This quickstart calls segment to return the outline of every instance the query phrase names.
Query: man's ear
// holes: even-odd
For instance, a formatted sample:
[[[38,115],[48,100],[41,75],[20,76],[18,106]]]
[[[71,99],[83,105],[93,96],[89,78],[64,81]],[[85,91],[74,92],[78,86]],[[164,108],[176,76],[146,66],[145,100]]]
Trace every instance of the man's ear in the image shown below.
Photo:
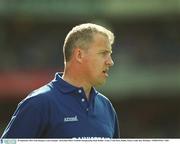
[[[79,48],[75,48],[74,51],[74,55],[77,62],[82,63],[82,60],[84,56],[84,51],[83,50]]]

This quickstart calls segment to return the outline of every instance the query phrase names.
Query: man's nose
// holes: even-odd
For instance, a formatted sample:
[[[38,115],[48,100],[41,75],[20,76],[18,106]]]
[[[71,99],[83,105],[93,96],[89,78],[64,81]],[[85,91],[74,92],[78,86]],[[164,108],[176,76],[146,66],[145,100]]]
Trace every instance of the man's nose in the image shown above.
[[[114,61],[113,61],[111,56],[109,57],[108,58],[106,62],[107,65],[112,66],[114,65]]]

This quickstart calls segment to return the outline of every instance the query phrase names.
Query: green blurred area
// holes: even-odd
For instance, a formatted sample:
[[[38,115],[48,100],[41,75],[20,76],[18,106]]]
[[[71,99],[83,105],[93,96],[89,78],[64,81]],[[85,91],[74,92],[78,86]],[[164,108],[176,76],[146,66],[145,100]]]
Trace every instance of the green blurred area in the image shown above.
[[[27,0],[0,0],[0,136],[17,105],[32,89],[45,84],[47,79],[51,80],[54,74],[49,72],[63,69],[63,62],[62,47],[64,39],[69,30],[74,26],[81,23],[90,22],[100,24],[112,30],[115,35],[115,42],[113,46],[113,52],[112,56],[115,64],[110,71],[110,76],[106,84],[102,87],[97,88],[111,99],[118,113],[120,124],[122,137],[126,138],[139,137],[137,138],[147,137],[149,138],[154,137],[158,138],[163,137],[180,137],[180,113],[179,109],[180,81],[180,0],[98,0]],[[35,86],[31,83],[36,83],[36,77],[42,73],[44,75]],[[26,80],[30,77],[35,80],[30,82]],[[26,73],[21,78],[22,72]],[[21,84],[18,88],[19,82]]]
[[[1,0],[0,3],[0,7],[1,15],[4,16],[12,16],[17,15],[17,14],[21,16],[25,15],[33,17],[37,17],[41,18],[44,17],[48,19],[51,18],[55,19],[58,18],[57,22],[58,21],[60,21],[59,16],[63,16],[66,15],[68,20],[73,19],[72,15],[73,16],[81,17],[83,16],[87,17],[96,16],[121,19],[123,18],[130,19],[135,16],[138,17],[150,17],[154,16],[156,17],[158,16],[165,17],[168,15],[179,15],[180,13],[180,0],[133,0],[135,1],[129,0],[74,0],[76,1],[70,0],[30,0],[32,1],[26,0],[23,1],[19,0]],[[62,18],[65,19],[67,18]]]

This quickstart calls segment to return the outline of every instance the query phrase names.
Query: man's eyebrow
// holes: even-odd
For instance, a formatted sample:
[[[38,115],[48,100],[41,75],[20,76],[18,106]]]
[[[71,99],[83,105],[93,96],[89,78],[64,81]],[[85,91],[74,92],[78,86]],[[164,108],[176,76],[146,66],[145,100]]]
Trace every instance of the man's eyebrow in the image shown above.
[[[112,49],[104,49],[100,50],[100,52],[105,52],[112,53]]]

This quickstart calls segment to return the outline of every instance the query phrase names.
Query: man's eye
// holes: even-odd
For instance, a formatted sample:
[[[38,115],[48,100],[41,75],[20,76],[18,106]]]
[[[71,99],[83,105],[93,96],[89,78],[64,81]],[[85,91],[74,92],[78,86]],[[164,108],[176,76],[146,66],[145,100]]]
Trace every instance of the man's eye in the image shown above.
[[[105,51],[106,52],[102,52],[103,55],[107,55],[109,53]]]
[[[104,56],[113,54],[109,52],[103,52],[103,54]]]

